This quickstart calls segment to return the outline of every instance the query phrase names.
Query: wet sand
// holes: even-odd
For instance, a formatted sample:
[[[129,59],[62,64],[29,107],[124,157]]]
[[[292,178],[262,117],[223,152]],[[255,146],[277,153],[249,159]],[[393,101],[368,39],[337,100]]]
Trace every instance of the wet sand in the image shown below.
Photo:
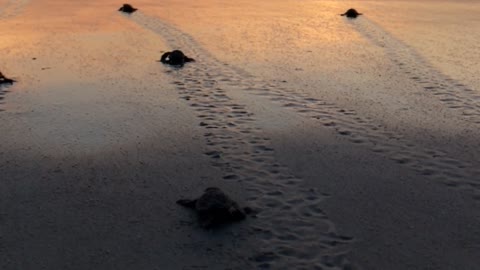
[[[0,1],[0,21],[7,26],[0,30],[0,69],[18,80],[0,102],[0,265],[2,269],[403,269],[477,269],[480,252],[480,165],[479,160],[480,86],[474,77],[476,48],[469,59],[464,53],[448,56],[448,44],[435,45],[435,34],[427,34],[446,18],[466,12],[465,19],[447,29],[440,27],[442,35],[452,34],[458,29],[478,25],[473,15],[480,5],[465,2],[437,7],[435,14],[415,22],[397,15],[387,21],[384,12],[393,6],[401,10],[415,9],[409,17],[436,6],[427,0],[417,7],[410,2],[299,1],[267,1],[258,3],[245,0],[237,3],[174,1],[131,3],[140,10],[130,16],[116,12],[120,4],[107,1],[80,5],[66,1]],[[175,204],[176,199],[195,196],[208,186],[220,186],[243,204],[260,211],[257,217],[216,231],[204,231],[197,226],[194,214]],[[198,61],[178,70],[156,63],[163,51],[179,48]],[[367,15],[350,21],[337,15],[354,4]],[[459,44],[451,42],[461,53],[467,47]],[[475,34],[462,42],[475,43]],[[454,61],[465,58],[460,66]]]

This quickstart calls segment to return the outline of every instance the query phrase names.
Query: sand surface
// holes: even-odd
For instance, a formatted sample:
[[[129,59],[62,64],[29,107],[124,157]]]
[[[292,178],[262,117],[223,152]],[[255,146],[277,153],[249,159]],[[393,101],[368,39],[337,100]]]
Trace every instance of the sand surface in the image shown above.
[[[236,269],[477,269],[480,262],[480,85],[478,76],[480,59],[479,4],[474,1],[340,1],[247,0],[235,1],[132,1],[139,11],[129,16],[116,12],[120,4],[110,0],[79,4],[72,1],[0,0],[0,71],[18,81],[13,87],[0,87],[0,269]],[[192,213],[174,204],[177,199],[198,196],[207,186],[219,186],[241,203],[260,212],[243,222],[210,232],[199,228]],[[180,49],[198,61],[175,70],[156,62],[164,51]],[[354,6],[366,14],[355,21],[337,15]]]

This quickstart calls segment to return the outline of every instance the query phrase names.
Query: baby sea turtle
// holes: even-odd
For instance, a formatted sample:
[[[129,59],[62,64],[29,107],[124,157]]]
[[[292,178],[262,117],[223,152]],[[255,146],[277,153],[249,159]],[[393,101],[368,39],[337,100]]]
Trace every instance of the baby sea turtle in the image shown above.
[[[119,10],[119,11],[131,14],[132,13],[138,10],[137,8],[133,8],[130,4],[124,4]]]
[[[205,193],[198,198],[193,200],[183,199],[177,201],[177,204],[194,209],[198,214],[200,226],[207,229],[223,224],[238,221],[245,219],[247,213],[252,212],[249,207],[241,209],[238,204],[234,201],[220,189],[216,187],[209,187],[203,192]]]
[[[177,66],[182,66],[187,62],[191,62],[196,61],[192,58],[188,58],[190,57],[185,56],[183,52],[179,50],[175,50],[171,52],[167,52],[162,55],[160,60],[163,64],[167,64]]]
[[[4,74],[0,72],[0,85],[5,84],[12,84],[16,81],[15,80],[11,79],[8,78],[3,75]]]
[[[355,18],[360,15],[361,15],[363,14],[359,13],[354,9],[349,9],[343,14],[340,15],[343,16],[347,16],[349,18]]]

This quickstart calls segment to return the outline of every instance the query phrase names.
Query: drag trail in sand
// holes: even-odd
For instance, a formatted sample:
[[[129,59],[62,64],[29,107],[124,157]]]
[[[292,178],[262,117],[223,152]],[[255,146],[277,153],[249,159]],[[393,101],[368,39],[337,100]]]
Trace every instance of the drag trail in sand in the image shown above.
[[[352,23],[352,27],[358,31],[376,45],[384,48],[389,58],[398,66],[399,70],[405,73],[421,89],[429,93],[433,98],[437,98],[442,102],[450,109],[457,110],[460,115],[468,121],[476,124],[480,124],[480,95],[478,89],[474,90],[442,73],[430,64],[414,49],[392,36],[378,25],[372,21],[365,19],[356,23]]]
[[[56,6],[52,14],[45,2],[38,1],[30,4],[20,16],[1,22],[10,26],[2,29],[0,49],[5,56],[0,61],[18,82],[10,88],[1,105],[0,124],[0,269],[196,269],[213,265],[212,269],[246,269],[245,253],[240,258],[232,250],[251,250],[242,239],[233,235],[242,233],[242,228],[232,227],[215,234],[203,231],[195,226],[194,216],[178,207],[174,202],[189,193],[194,194],[208,186],[218,186],[234,195],[241,193],[242,187],[234,183],[224,184],[218,171],[210,168],[203,145],[197,142],[202,138],[197,119],[189,115],[189,107],[180,103],[174,88],[169,86],[167,77],[163,75],[164,68],[155,61],[163,44],[161,39],[124,20],[112,5],[99,3],[78,9],[76,2],[48,3]]]
[[[248,193],[247,202],[261,211],[254,223],[253,231],[264,240],[259,254],[253,254],[252,259],[259,267],[309,269],[313,267],[352,267],[344,257],[348,250],[348,244],[353,238],[337,235],[334,227],[320,207],[319,202],[326,196],[311,189],[306,189],[302,184],[302,180],[290,173],[288,168],[276,161],[268,137],[263,136],[262,130],[254,125],[255,119],[254,115],[246,109],[245,105],[230,98],[227,89],[241,85],[243,80],[248,80],[211,55],[200,46],[187,34],[159,20],[138,12],[130,18],[144,27],[163,36],[171,48],[188,48],[188,53],[195,55],[196,62],[188,65],[183,69],[168,71],[174,78],[173,83],[176,87],[181,98],[187,101],[201,121],[200,125],[205,129],[205,139],[209,150],[204,154],[211,158],[213,165],[219,167],[224,174],[223,179],[227,181],[236,181],[243,182]]]
[[[288,110],[307,118],[310,126],[320,125],[331,129],[352,144],[367,147],[374,153],[392,160],[400,166],[404,166],[422,178],[429,179],[468,191],[472,199],[478,199],[478,167],[468,161],[450,156],[447,148],[438,147],[430,149],[404,136],[394,130],[390,130],[373,119],[359,115],[356,111],[307,95],[295,88],[291,89],[277,82],[259,79],[238,68],[222,62],[211,55],[189,35],[166,23],[141,13],[131,18],[144,27],[164,36],[172,48],[188,48],[200,62],[190,66],[184,71],[172,72],[176,79],[174,82],[185,100],[200,112],[201,125],[207,129],[207,145],[214,147],[207,154],[214,160],[214,164],[224,168],[226,175],[224,179],[241,181],[254,186],[258,185],[258,178],[272,178],[267,172],[256,172],[251,168],[265,162],[276,167],[280,166],[275,159],[278,155],[272,147],[267,143],[270,139],[254,133],[266,134],[265,127],[271,125],[254,117],[258,112],[258,106],[265,107],[258,99],[248,97],[253,94],[283,107],[282,111]],[[282,204],[264,202],[265,196],[252,196],[251,201],[261,201],[257,206],[268,205],[270,210]],[[261,188],[255,187],[246,190],[254,191],[258,194],[268,194],[267,190],[271,189],[276,185],[268,184]],[[278,247],[280,253],[290,245],[295,247],[294,242],[302,238],[297,238],[290,244],[284,243]],[[241,135],[253,133],[253,138],[241,140],[238,135],[234,135],[236,129],[240,129],[236,133]],[[267,160],[257,157],[262,151],[271,152],[271,157]],[[288,197],[285,186],[283,190],[272,193],[283,198]],[[273,255],[264,261],[272,260],[274,264],[281,261]],[[276,222],[264,228],[274,228],[280,223]],[[233,149],[235,159],[230,159],[229,153]],[[258,149],[251,144],[263,143]],[[272,247],[272,241],[266,241],[268,246]],[[267,119],[276,119],[271,115],[267,115]],[[310,217],[309,222],[319,223]],[[293,207],[282,207],[282,211]],[[275,183],[281,183],[275,176]],[[246,147],[236,146],[236,142]],[[257,149],[253,153],[247,149]],[[288,112],[283,120],[288,119]],[[237,117],[243,117],[238,122]],[[289,170],[285,168],[287,176]],[[212,88],[213,92],[206,90]]]
[[[189,48],[195,53],[202,56],[202,61],[212,69],[217,65],[223,70],[216,73],[207,73],[205,80],[211,80],[211,84],[215,84],[218,80],[231,86],[237,90],[245,90],[266,98],[306,117],[314,120],[327,127],[334,129],[339,135],[347,138],[351,143],[368,145],[372,152],[379,153],[398,163],[409,167],[420,174],[449,185],[468,189],[476,199],[480,194],[480,188],[479,181],[480,169],[477,162],[468,161],[461,157],[456,157],[451,155],[448,148],[444,149],[440,146],[431,149],[406,138],[402,134],[389,130],[373,119],[359,115],[355,110],[342,107],[331,102],[315,98],[303,93],[297,89],[289,89],[280,83],[263,81],[227,65],[214,58],[187,34],[166,24],[144,16],[133,17],[140,23],[158,33],[162,33],[173,46]],[[468,116],[467,120],[475,123],[480,120],[480,115],[466,113],[466,110],[479,108],[478,102],[474,101],[475,97],[467,94],[457,99],[462,101],[462,112],[459,117]],[[447,95],[454,95],[460,84],[430,69],[426,66],[419,66],[420,71],[428,74],[437,73]],[[406,48],[400,49],[387,47],[391,53],[407,52],[405,56],[396,57],[403,59],[416,59],[417,65],[421,65],[421,58],[415,56]],[[391,41],[398,46],[402,46],[401,42]],[[361,28],[370,22],[362,22]],[[449,108],[460,108],[457,106],[451,106],[447,104]],[[393,55],[394,62],[398,61]],[[384,33],[381,40],[385,40]]]
[[[28,0],[9,0],[7,1],[3,1],[7,3],[5,3],[1,6],[0,7],[0,20],[3,20],[11,18],[18,15],[23,9],[30,1]]]
[[[10,8],[0,10],[0,20],[12,26],[0,30],[8,38],[0,42],[0,51],[7,52],[0,65],[8,65],[8,73],[19,79],[0,105],[0,170],[0,266],[4,269],[248,269],[260,268],[285,269],[475,269],[478,263],[480,184],[478,154],[467,146],[478,146],[475,129],[479,119],[475,87],[468,87],[437,70],[412,47],[366,17],[352,22],[338,16],[337,10],[345,7],[338,1],[311,2],[267,1],[257,6],[247,1],[231,4],[212,0],[191,5],[186,1],[154,3],[145,0],[135,4],[139,11],[129,16],[117,12],[119,3],[110,2],[83,4],[43,1],[32,2],[2,1]],[[208,186],[219,186],[244,205],[254,208],[259,215],[217,231],[203,231],[197,226],[193,214],[174,204],[178,198],[192,197]],[[156,62],[164,50],[179,49],[197,60],[178,70]]]

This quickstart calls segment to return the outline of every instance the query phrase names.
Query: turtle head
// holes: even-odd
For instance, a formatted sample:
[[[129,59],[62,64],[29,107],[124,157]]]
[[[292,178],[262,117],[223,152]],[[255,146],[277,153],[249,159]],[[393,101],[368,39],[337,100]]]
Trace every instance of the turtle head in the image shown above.
[[[190,208],[194,208],[196,203],[196,200],[182,199],[179,200],[178,199],[176,203],[185,207]]]

